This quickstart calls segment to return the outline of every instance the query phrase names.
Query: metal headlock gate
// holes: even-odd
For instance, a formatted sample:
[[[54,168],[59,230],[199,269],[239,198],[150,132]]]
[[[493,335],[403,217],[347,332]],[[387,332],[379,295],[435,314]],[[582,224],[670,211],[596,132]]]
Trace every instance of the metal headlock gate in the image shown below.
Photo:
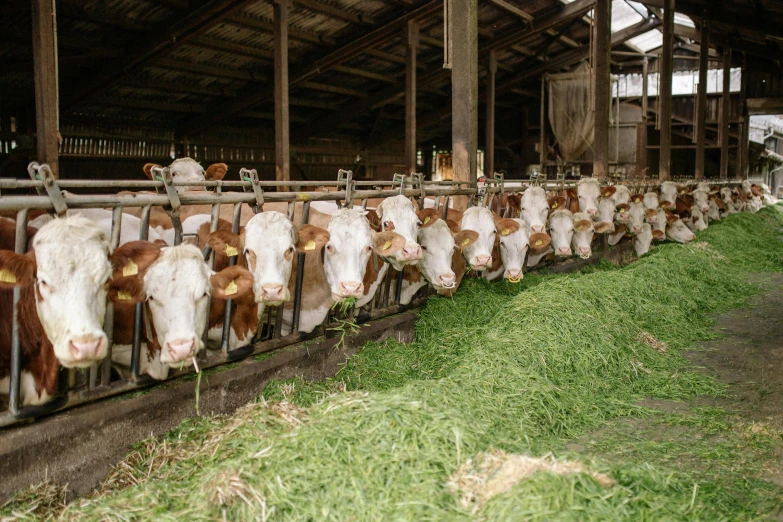
[[[153,180],[56,180],[48,164],[29,164],[30,180],[0,179],[0,212],[16,214],[15,252],[21,254],[26,253],[28,216],[30,210],[45,210],[53,215],[63,216],[70,209],[112,209],[109,253],[119,246],[124,208],[141,208],[139,240],[148,240],[151,207],[161,207],[167,211],[174,227],[174,246],[183,242],[183,230],[179,216],[181,207],[193,205],[209,205],[211,209],[210,231],[217,231],[221,206],[230,205],[233,211],[232,232],[239,233],[242,205],[248,204],[255,212],[262,212],[265,203],[287,203],[287,218],[293,222],[297,204],[302,206],[301,225],[308,222],[311,202],[334,201],[338,208],[351,208],[357,200],[366,209],[368,200],[391,197],[400,194],[416,199],[420,208],[425,208],[425,198],[433,198],[444,219],[454,197],[467,196],[468,205],[487,206],[492,198],[508,193],[522,193],[528,186],[539,185],[549,190],[557,190],[575,186],[578,181],[505,180],[501,173],[485,183],[449,181],[445,182],[425,181],[420,173],[409,176],[395,175],[392,181],[353,181],[351,171],[340,170],[335,182],[287,181],[260,181],[255,170],[241,169],[239,181],[174,182],[168,168],[155,169]],[[130,377],[112,379],[111,365],[114,313],[113,303],[108,299],[104,327],[109,341],[106,358],[86,369],[61,369],[58,375],[58,392],[52,400],[40,406],[21,407],[20,387],[22,355],[17,307],[22,291],[18,287],[13,290],[13,303],[10,390],[7,410],[0,412],[0,427],[155,384],[156,380],[139,372],[144,323],[143,303],[135,304]],[[197,355],[198,367],[202,370],[275,350],[324,335],[338,312],[331,313],[324,323],[310,333],[298,332],[304,270],[304,253],[298,253],[298,265],[293,303],[293,331],[290,335],[281,336],[283,306],[265,308],[264,328],[260,326],[251,345],[228,350],[232,309],[230,300],[226,301],[220,350],[206,348]],[[390,266],[372,301],[360,310],[354,319],[359,323],[388,316],[422,305],[431,292],[426,286],[407,306],[400,304],[403,274]],[[316,185],[332,191],[275,191],[280,187],[303,188]],[[626,183],[636,189],[658,187],[659,182],[641,181]],[[70,190],[90,190],[111,189],[116,193],[100,194],[75,194]],[[214,265],[214,256],[208,244],[202,252],[211,269]],[[204,191],[179,194],[175,188],[180,187],[202,187]],[[169,379],[194,372],[196,368],[169,372]],[[34,189],[38,195],[17,194]],[[155,191],[121,194],[117,191]],[[231,265],[236,263],[236,256],[228,258]],[[718,182],[736,184],[737,180]]]

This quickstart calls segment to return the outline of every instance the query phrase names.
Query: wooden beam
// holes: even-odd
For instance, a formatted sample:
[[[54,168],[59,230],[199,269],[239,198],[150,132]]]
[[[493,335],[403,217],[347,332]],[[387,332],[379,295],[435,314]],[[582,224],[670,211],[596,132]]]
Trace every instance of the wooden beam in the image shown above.
[[[705,165],[706,125],[707,95],[707,88],[710,28],[709,20],[706,16],[702,18],[700,41],[699,70],[699,78],[697,98],[698,102],[697,109],[696,126],[697,124],[696,135],[695,179],[706,178]]]
[[[273,13],[275,26],[274,41],[274,86],[275,108],[275,165],[276,181],[290,181],[290,149],[289,130],[290,126],[289,113],[289,101],[288,54],[289,46],[288,37],[289,11],[291,7],[291,0],[275,0],[273,7]],[[280,187],[278,190],[287,191],[289,187]]]
[[[520,18],[526,22],[532,22],[535,18],[525,11],[514,6],[503,0],[487,0],[492,4],[499,8]],[[564,35],[558,35],[556,39],[567,46],[572,48],[579,47],[579,43],[578,43]],[[553,29],[549,29],[545,31],[551,35],[555,34]]]
[[[406,27],[404,36],[406,45],[406,80],[405,99],[406,105],[405,112],[406,116],[405,127],[405,153],[406,175],[417,171],[416,119],[416,100],[417,90],[416,75],[417,51],[419,44],[419,26],[417,22],[413,21],[408,21]]]
[[[477,176],[478,76],[478,63],[477,0],[450,0],[450,35],[452,42],[452,154],[453,177],[455,181],[475,181]]]
[[[593,38],[594,56],[593,60],[595,76],[594,97],[594,108],[595,112],[593,150],[593,177],[603,181],[608,176],[609,152],[609,124],[611,105],[611,85],[610,74],[611,52],[611,0],[597,0],[594,11],[594,29]]]
[[[749,98],[745,101],[748,108],[749,114],[754,115],[775,114],[779,114],[783,113],[783,97],[777,98]]]
[[[329,4],[323,3],[317,0],[295,0],[295,5],[317,13],[323,14],[331,18],[354,24],[365,25],[374,25],[373,16],[362,13],[358,13],[339,8]]]
[[[388,83],[395,83],[398,81],[395,77],[370,71],[365,69],[343,66],[337,66],[332,70],[350,75],[365,78],[376,80]]]
[[[170,93],[176,92],[206,96],[223,97],[228,97],[236,95],[236,91],[229,88],[211,85],[203,86],[190,82],[177,82],[158,79],[134,79],[130,80],[123,80],[121,86],[125,85],[132,87]]]
[[[485,123],[486,127],[485,150],[485,176],[490,177],[494,176],[495,166],[494,156],[495,146],[495,85],[497,69],[497,51],[490,51],[488,59],[487,78],[487,85],[486,114]]]
[[[721,179],[727,179],[728,175],[729,151],[729,123],[731,115],[730,112],[731,106],[730,101],[730,80],[731,58],[732,53],[730,48],[724,49],[723,76],[723,85],[721,101],[720,122],[720,133],[719,133],[721,149],[721,154],[720,175]]]
[[[193,104],[164,101],[145,100],[135,99],[124,97],[115,96],[113,97],[103,97],[92,100],[93,104],[144,110],[187,113],[199,113],[206,109],[204,104]]]
[[[267,19],[257,18],[246,15],[242,16],[235,16],[227,17],[223,22],[236,26],[261,33],[274,34],[274,22]],[[332,38],[328,36],[310,32],[293,26],[289,28],[289,39],[319,45],[335,45],[336,41]]]
[[[357,97],[362,98],[367,96],[365,92],[354,89],[338,86],[330,85],[322,83],[309,81],[300,83],[298,87],[306,89],[316,90],[318,91]]]
[[[240,80],[248,82],[259,82],[268,79],[266,75],[248,71],[218,67],[168,58],[159,59],[152,63],[148,64],[149,67],[161,68],[180,71],[199,75]]]
[[[674,22],[675,0],[664,0],[665,4],[663,15],[663,29],[662,52],[660,66],[659,114],[660,120],[660,138],[659,179],[663,181],[671,179],[671,124],[672,102],[672,78],[673,68]]]
[[[199,47],[229,54],[244,56],[265,61],[273,61],[274,57],[274,52],[268,51],[257,47],[240,44],[224,40],[217,39],[211,36],[207,37],[202,36],[192,40],[189,44]]]
[[[647,178],[647,156],[648,134],[647,122],[648,120],[648,110],[649,102],[648,98],[649,84],[649,60],[645,58],[642,65],[642,120],[638,128],[637,169],[637,178]]]
[[[98,25],[102,27],[111,27],[127,31],[131,31],[141,33],[146,33],[151,29],[150,23],[135,19],[107,10],[103,2],[97,3],[99,9],[88,9],[83,7],[83,2],[79,2],[75,0],[60,0],[61,7],[58,13],[59,17],[78,21],[87,22]]]
[[[58,155],[59,135],[59,110],[57,56],[57,35],[55,26],[56,12],[54,0],[32,0],[32,31],[35,93],[37,159],[39,163],[49,163],[55,178],[60,176]]]
[[[69,98],[65,106],[70,109],[86,101],[94,94],[104,90],[113,83],[153,60],[169,54],[175,49],[192,39],[198,37],[207,29],[217,23],[223,18],[241,9],[253,0],[209,0],[200,7],[167,27],[165,31],[155,32],[151,38],[141,38],[136,45],[129,49],[125,58],[114,65],[96,74],[94,78],[82,84]]]

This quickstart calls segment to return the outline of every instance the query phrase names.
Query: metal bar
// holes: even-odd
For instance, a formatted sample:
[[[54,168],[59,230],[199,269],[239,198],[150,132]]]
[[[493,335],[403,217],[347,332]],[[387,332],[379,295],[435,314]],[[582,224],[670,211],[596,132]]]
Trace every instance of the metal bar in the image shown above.
[[[225,301],[223,328],[222,332],[221,349],[222,353],[227,354],[229,345],[231,325],[232,310],[231,308],[233,300],[229,299]],[[239,234],[240,223],[242,204],[234,204],[233,214],[232,231],[235,234]],[[228,266],[234,266],[237,262],[238,256],[232,256],[228,258]]]
[[[305,259],[305,255],[302,251],[297,254],[297,269],[296,273],[292,324],[292,330],[295,334],[299,332],[299,323],[301,303],[304,269]],[[310,202],[306,202],[303,204],[302,215],[302,225],[308,224],[310,207]],[[366,208],[366,199],[363,203]]]
[[[674,31],[673,33],[675,0],[664,0],[662,53],[660,63],[660,79],[658,115],[660,122],[660,140],[659,179],[663,181],[671,179],[671,127],[672,105],[672,84]]]
[[[723,85],[721,101],[720,122],[719,132],[721,152],[720,175],[720,179],[727,179],[728,175],[729,155],[729,125],[731,117],[730,80],[730,76],[732,49],[728,48],[724,48],[723,61]]]
[[[395,304],[398,305],[400,304],[402,289],[404,279],[403,274],[404,270],[396,271],[396,279],[395,300]],[[389,272],[392,271],[390,267]]]
[[[135,304],[132,342],[131,363],[131,375],[134,380],[139,379],[140,355],[140,351],[144,327],[144,313],[143,302]],[[139,237],[140,240],[148,240],[150,210],[150,206],[146,206],[142,208]]]
[[[101,386],[110,386],[111,370],[111,359],[113,348],[114,318],[114,306],[110,299],[107,302],[106,317],[104,323],[104,330],[108,338],[107,354],[101,363]],[[122,209],[118,207],[113,209],[112,214],[112,226],[110,236],[110,253],[113,253],[119,245],[121,236],[122,216]]]
[[[12,334],[11,355],[11,370],[9,378],[9,404],[12,412],[15,416],[19,413],[21,401],[20,392],[21,364],[22,353],[19,335],[19,315],[18,306],[21,296],[21,288],[15,285],[13,292]],[[24,208],[17,213],[15,237],[15,252],[20,255],[26,253],[27,249],[27,232],[28,210]]]

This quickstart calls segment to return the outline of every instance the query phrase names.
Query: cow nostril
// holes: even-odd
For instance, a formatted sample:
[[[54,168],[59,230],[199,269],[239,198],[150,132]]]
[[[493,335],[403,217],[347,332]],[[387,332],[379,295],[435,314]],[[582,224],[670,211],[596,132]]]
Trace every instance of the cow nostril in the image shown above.
[[[105,341],[103,337],[88,337],[86,338],[76,339],[69,341],[69,350],[74,360],[79,361],[90,360],[100,358],[102,357],[105,346]]]

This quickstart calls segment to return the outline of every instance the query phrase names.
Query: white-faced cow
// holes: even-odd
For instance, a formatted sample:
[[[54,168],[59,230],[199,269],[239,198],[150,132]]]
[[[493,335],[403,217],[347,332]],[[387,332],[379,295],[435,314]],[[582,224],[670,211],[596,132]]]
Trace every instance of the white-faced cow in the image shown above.
[[[601,195],[599,180],[592,178],[583,178],[577,184],[577,195],[579,203],[579,211],[587,214],[592,219],[596,219],[599,215],[599,199]]]
[[[549,229],[553,248],[556,256],[561,257],[567,257],[572,255],[571,245],[574,232],[574,221],[572,213],[567,210],[559,210],[551,213],[549,220]]]
[[[573,249],[578,256],[583,259],[587,259],[591,257],[592,253],[592,242],[595,230],[593,221],[587,213],[580,212],[573,215],[573,219],[574,231],[572,239],[572,243]]]
[[[653,235],[651,225],[648,223],[643,223],[641,232],[635,235],[633,239],[634,247],[637,256],[640,257],[648,252],[653,239]]]

